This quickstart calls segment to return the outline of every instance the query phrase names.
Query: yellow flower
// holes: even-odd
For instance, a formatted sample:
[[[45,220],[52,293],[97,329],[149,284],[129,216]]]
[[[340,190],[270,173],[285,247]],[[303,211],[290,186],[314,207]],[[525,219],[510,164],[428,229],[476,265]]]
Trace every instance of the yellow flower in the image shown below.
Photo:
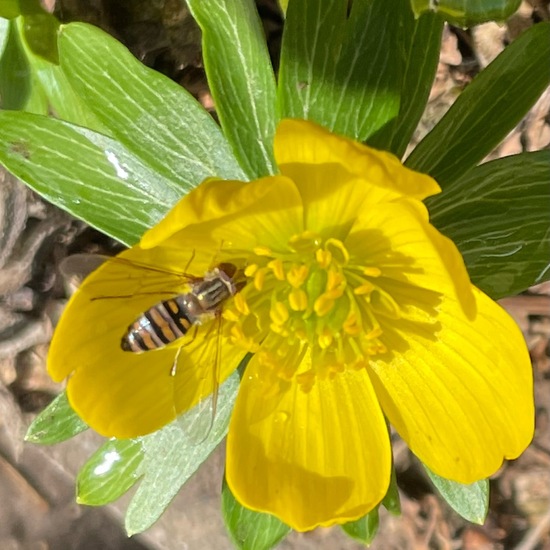
[[[274,146],[280,174],[251,182],[207,180],[177,204],[162,222],[145,234],[140,244],[120,255],[129,261],[108,262],[88,278],[70,303],[52,341],[49,370],[56,381],[69,376],[67,392],[72,406],[91,427],[106,436],[133,437],[159,428],[196,403],[210,389],[212,362],[203,359],[215,332],[207,321],[196,334],[166,347],[139,355],[121,350],[120,338],[140,313],[171,293],[186,292],[188,281],[178,276],[188,264],[190,272],[202,276],[222,261],[238,266],[244,286],[223,308],[220,380],[225,380],[248,351],[254,353],[243,375],[227,438],[226,478],[237,500],[251,509],[273,513],[298,531],[358,519],[376,506],[386,493],[390,477],[391,453],[386,418],[429,469],[442,476],[465,484],[491,476],[506,458],[516,458],[528,444],[533,434],[532,374],[525,344],[516,325],[500,307],[470,283],[462,258],[453,243],[431,226],[422,199],[441,191],[433,179],[405,168],[395,157],[331,134],[312,123],[287,119],[279,125]],[[176,376],[170,376],[175,356],[181,346]],[[158,270],[144,270],[142,264],[157,266]]]

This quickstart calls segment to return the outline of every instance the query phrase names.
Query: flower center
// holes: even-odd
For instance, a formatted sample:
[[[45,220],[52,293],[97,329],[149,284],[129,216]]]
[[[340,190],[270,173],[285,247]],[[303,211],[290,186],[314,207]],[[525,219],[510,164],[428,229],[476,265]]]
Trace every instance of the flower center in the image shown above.
[[[350,255],[343,242],[334,238],[324,239],[318,234],[307,231],[289,238],[287,251],[280,253],[265,247],[257,247],[245,271],[248,283],[244,289],[235,296],[233,307],[224,312],[224,316],[233,322],[231,333],[233,341],[260,355],[259,360],[274,371],[278,377],[289,380],[298,374],[298,381],[306,390],[312,386],[316,377],[329,377],[348,368],[364,368],[372,355],[387,351],[380,339],[382,329],[378,319],[380,315],[394,319],[400,316],[399,306],[377,283],[382,271],[375,266],[358,265]],[[305,353],[310,353],[310,368],[298,373],[297,369]]]

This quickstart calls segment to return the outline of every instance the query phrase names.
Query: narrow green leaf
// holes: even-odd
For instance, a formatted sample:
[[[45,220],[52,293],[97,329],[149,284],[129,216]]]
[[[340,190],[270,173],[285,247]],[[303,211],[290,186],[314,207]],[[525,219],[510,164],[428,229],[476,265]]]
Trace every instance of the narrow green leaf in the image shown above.
[[[376,536],[379,526],[379,514],[378,507],[377,507],[361,518],[355,521],[342,524],[342,529],[347,535],[356,540],[367,545],[370,545]]]
[[[392,514],[397,516],[401,514],[401,509],[399,493],[396,474],[395,470],[395,466],[396,465],[392,464],[391,476],[388,490],[385,496],[382,501],[382,505]]]
[[[432,472],[424,465],[427,473],[433,483],[446,502],[463,518],[471,522],[479,524],[483,524],[488,511],[489,499],[489,480],[483,480],[470,484],[464,484],[449,480],[441,477]]]
[[[417,146],[405,162],[408,167],[431,175],[444,187],[452,183],[480,161],[513,129],[550,83],[550,23],[539,23],[526,31],[500,54],[487,68],[477,75],[438,124]]]
[[[89,428],[72,409],[67,399],[65,391],[58,396],[37,416],[29,427],[24,440],[32,443],[48,445],[58,443],[66,440]]]
[[[101,446],[89,459],[79,472],[76,481],[78,503],[93,506],[99,506],[107,504],[116,500],[132,487],[140,478],[138,470],[143,459],[143,451],[140,439],[120,440],[112,439]]]
[[[426,13],[421,16],[410,25],[404,27],[403,34],[411,34],[411,40],[405,52],[405,69],[401,91],[401,99],[398,116],[387,123],[377,132],[367,140],[368,144],[376,148],[393,152],[397,157],[402,157],[417,127],[425,108],[435,75],[439,60],[441,37],[444,21],[439,15],[432,13]],[[401,39],[406,40],[406,35]]]
[[[11,172],[47,199],[105,233],[128,245],[137,242],[146,229],[158,222],[183,193],[170,181],[150,169],[118,142],[87,129],[42,116],[19,112],[0,112],[0,162]]]
[[[424,12],[429,11],[439,12],[444,16],[446,20],[455,25],[467,27],[485,22],[494,20],[501,21],[507,18],[515,12],[521,4],[521,0],[440,0],[436,1],[432,0],[410,0],[416,14],[419,15]]]
[[[141,439],[145,455],[139,471],[144,477],[127,510],[125,524],[128,535],[139,533],[150,527],[160,516],[183,485],[206,459],[225,436],[239,385],[238,373],[234,373],[220,388],[217,413],[212,429],[205,441],[199,444],[192,443],[182,430],[178,421],[173,422],[161,430]],[[193,415],[197,413],[192,409],[186,415]]]
[[[291,528],[272,515],[253,511],[244,507],[236,500],[224,478],[222,493],[222,512],[225,525],[236,548],[243,550],[268,550],[273,548],[287,536]]]
[[[275,79],[267,48],[264,32],[253,0],[188,0],[187,4],[203,32],[203,57],[210,87],[216,105],[216,109],[226,137],[233,146],[233,151],[250,179],[273,174],[276,170],[273,154],[273,138],[277,122],[276,95]]]
[[[16,20],[12,20],[8,22],[9,27],[7,31],[6,30],[4,51],[0,61],[0,109],[23,109],[28,101],[32,88],[30,71],[28,63],[19,39]]]
[[[138,157],[156,173],[171,181],[181,190],[181,194],[190,190],[208,177],[237,178],[243,179],[244,175],[222,133],[212,118],[189,93],[166,77],[144,66],[121,44],[101,30],[83,23],[72,23],[61,28],[59,43],[60,64],[69,82],[98,118],[127,149]]]
[[[463,255],[473,282],[494,299],[515,294],[533,285],[550,279],[550,151],[539,151],[502,158],[482,165],[470,171],[441,194],[427,201],[433,224],[443,233],[453,240]]]
[[[347,3],[340,0],[295,0],[289,3],[283,38],[279,79],[279,99],[283,116],[313,120],[334,131],[362,141],[366,139],[398,114],[404,59],[401,39],[404,20],[411,17],[411,9],[408,0],[355,0],[348,18]]]

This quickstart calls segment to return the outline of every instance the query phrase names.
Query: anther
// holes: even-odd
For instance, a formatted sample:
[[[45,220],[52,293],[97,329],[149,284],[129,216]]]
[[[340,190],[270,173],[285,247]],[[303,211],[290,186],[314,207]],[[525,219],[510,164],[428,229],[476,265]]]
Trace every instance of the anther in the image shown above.
[[[276,278],[280,281],[284,281],[285,279],[284,265],[281,259],[275,259],[271,261],[266,265],[273,271],[273,272]]]

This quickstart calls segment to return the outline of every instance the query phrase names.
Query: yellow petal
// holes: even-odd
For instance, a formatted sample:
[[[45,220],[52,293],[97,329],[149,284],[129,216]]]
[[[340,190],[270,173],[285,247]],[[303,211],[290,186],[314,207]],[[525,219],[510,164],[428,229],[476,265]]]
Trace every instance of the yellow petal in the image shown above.
[[[197,248],[206,247],[211,250],[216,248],[250,250],[259,242],[275,249],[285,247],[289,234],[301,232],[303,227],[301,198],[293,182],[287,178],[280,176],[275,176],[258,179],[252,182],[229,181],[212,179],[204,182],[181,200],[161,222],[144,234],[140,244],[144,249],[161,245],[167,247],[179,247],[182,242],[189,246]]]
[[[489,477],[500,467],[504,458],[516,458],[528,445],[533,435],[534,409],[531,365],[525,343],[519,329],[503,309],[476,288],[477,316],[472,321],[466,318],[457,302],[450,298],[442,298],[436,331],[417,330],[395,323],[393,335],[390,328],[386,328],[381,339],[393,353],[387,360],[373,360],[373,381],[385,414],[416,455],[433,471],[441,476],[463,483],[469,483]]]
[[[391,294],[387,281],[392,280],[442,293],[454,295],[459,300],[468,317],[475,315],[475,302],[469,277],[461,255],[452,241],[442,235],[428,222],[425,208],[419,201],[401,200],[382,204],[358,217],[350,235],[344,243],[352,255],[380,269],[382,279],[378,279],[377,283]]]
[[[390,478],[391,456],[387,429],[366,370],[350,371],[337,375],[331,380],[317,380],[309,392],[305,393],[295,381],[283,384],[276,390],[254,358],[244,376],[231,421],[227,443],[227,480],[235,497],[248,508],[273,514],[295,529],[301,531],[356,519],[370,511],[385,496]]]
[[[422,199],[440,192],[440,188],[432,178],[404,167],[393,154],[376,150],[346,138],[331,133],[314,123],[302,120],[286,119],[278,125],[274,143],[275,156],[282,173],[287,176],[286,165],[301,163],[308,165],[315,165],[322,170],[327,164],[338,164],[356,177],[363,179],[371,185],[390,191],[395,194]]]
[[[82,286],[70,301],[55,331],[48,358],[48,370],[54,380],[62,380],[76,371],[69,379],[67,391],[72,406],[85,422],[102,435],[120,437],[132,437],[153,431],[174,419],[176,414],[192,406],[205,392],[205,385],[212,383],[209,374],[214,365],[203,360],[202,339],[208,335],[207,326],[202,327],[192,345],[181,351],[176,377],[170,375],[178,345],[141,354],[121,351],[121,339],[128,327],[141,313],[160,301],[186,289],[187,279],[176,273],[165,272],[165,267],[182,265],[189,257],[191,251],[157,249],[144,251],[137,246],[106,263],[86,279]],[[230,359],[223,362],[220,380],[226,378],[239,362],[225,345],[222,350]]]

